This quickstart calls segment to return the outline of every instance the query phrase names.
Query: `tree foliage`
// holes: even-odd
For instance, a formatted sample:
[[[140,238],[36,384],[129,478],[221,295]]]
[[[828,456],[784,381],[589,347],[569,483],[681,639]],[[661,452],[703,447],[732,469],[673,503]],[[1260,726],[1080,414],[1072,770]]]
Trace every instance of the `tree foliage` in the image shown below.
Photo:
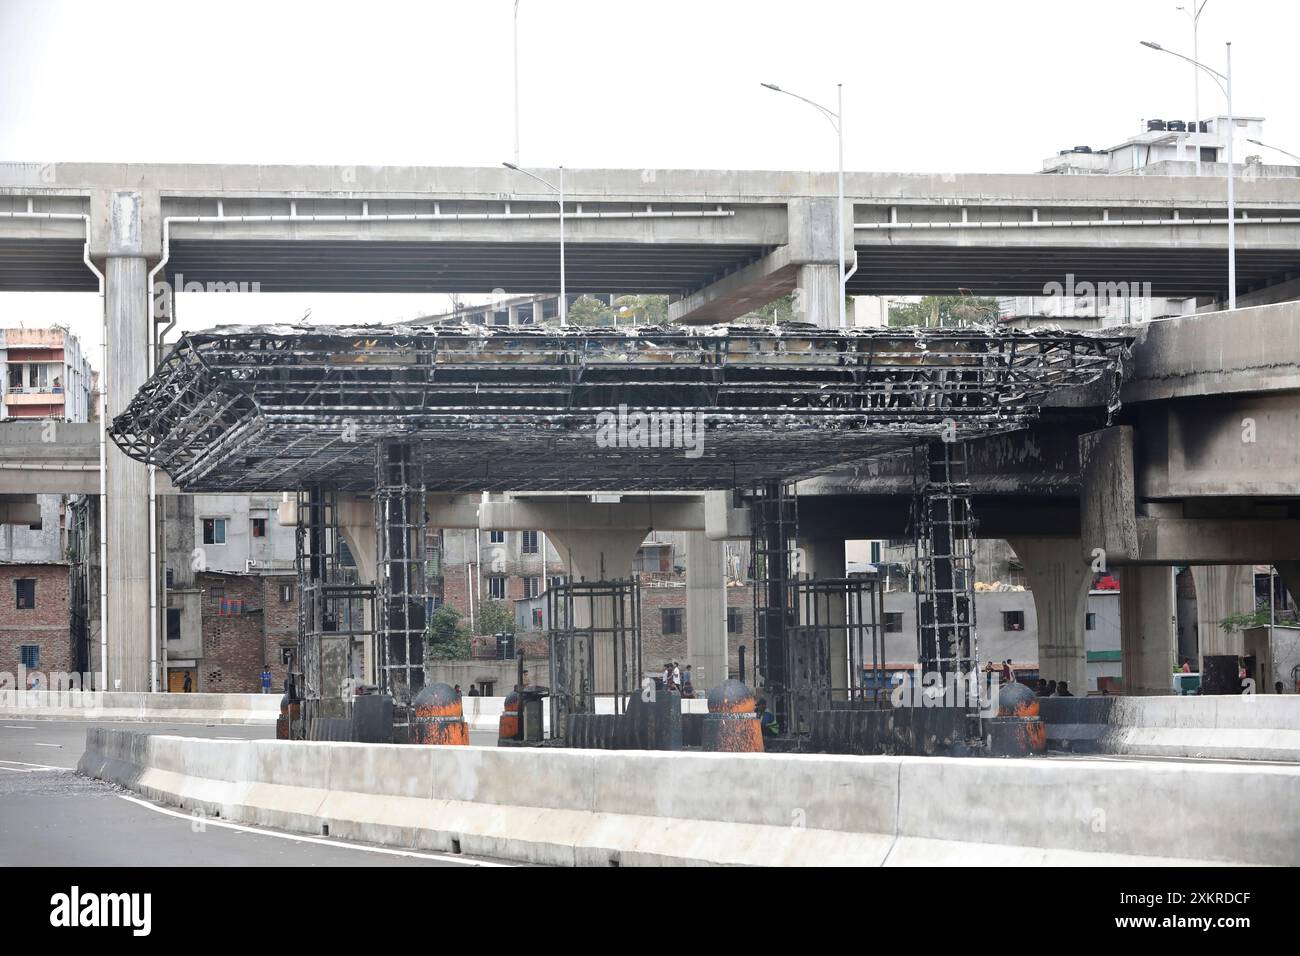
[[[430,617],[426,631],[427,657],[436,660],[456,660],[470,658],[470,635],[461,625],[462,614],[450,605],[444,604],[435,609]]]
[[[924,296],[917,302],[894,302],[889,305],[889,325],[897,327],[914,326],[937,327],[955,327],[996,320],[998,313],[997,299],[986,297],[958,296]]]

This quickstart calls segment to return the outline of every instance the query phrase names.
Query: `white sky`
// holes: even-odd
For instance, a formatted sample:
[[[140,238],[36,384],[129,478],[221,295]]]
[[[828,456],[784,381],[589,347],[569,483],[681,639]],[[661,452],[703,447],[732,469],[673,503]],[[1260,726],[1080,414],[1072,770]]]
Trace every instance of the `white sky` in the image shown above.
[[[1192,66],[1137,44],[1146,38],[1191,55],[1191,24],[1176,0],[1094,0],[1065,4],[1041,0],[785,0],[520,0],[521,161],[538,166],[655,168],[834,168],[834,133],[814,110],[758,86],[765,79],[833,106],[836,81],[845,84],[845,167],[855,170],[987,172],[1035,171],[1046,156],[1073,145],[1114,146],[1150,117],[1191,119],[1193,112]],[[512,0],[441,2],[96,2],[0,0],[0,160],[365,164],[496,165],[513,153],[511,42]],[[1300,153],[1294,58],[1300,18],[1297,0],[1209,0],[1199,28],[1201,59],[1222,71],[1225,39],[1233,41],[1235,112],[1266,117],[1266,141]],[[182,326],[297,319],[310,307],[313,321],[388,321],[446,309],[442,295],[182,295]],[[0,293],[0,325],[66,322],[81,336],[99,366],[95,296]],[[1201,115],[1222,112],[1222,95],[1208,78],[1201,85]]]

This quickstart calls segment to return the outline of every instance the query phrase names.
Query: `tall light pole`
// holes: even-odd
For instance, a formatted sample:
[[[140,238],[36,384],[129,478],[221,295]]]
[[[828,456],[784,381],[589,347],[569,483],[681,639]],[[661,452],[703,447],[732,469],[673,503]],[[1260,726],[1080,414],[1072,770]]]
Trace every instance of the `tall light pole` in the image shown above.
[[[1232,78],[1231,42],[1226,43],[1226,75],[1217,71],[1194,59],[1164,48],[1160,44],[1149,41],[1140,41],[1143,46],[1172,55],[1191,63],[1197,68],[1209,74],[1225,95],[1227,103],[1227,205],[1228,229],[1228,310],[1236,310],[1235,216],[1235,179],[1233,149],[1235,134],[1235,123],[1232,104]]]
[[[529,171],[509,162],[503,162],[503,166],[511,170],[522,174],[541,184],[553,192],[557,193],[559,210],[559,253],[560,283],[559,314],[561,327],[567,327],[567,307],[565,261],[565,238],[564,225],[565,219],[564,196],[564,166],[559,167],[558,187]]]
[[[1187,14],[1192,21],[1193,29],[1193,60],[1199,59],[1198,33],[1199,19],[1209,0],[1201,0],[1198,6],[1194,0],[1190,8],[1179,5],[1176,9]],[[1199,70],[1194,66],[1193,72],[1194,80],[1194,114],[1197,127],[1195,132],[1199,134],[1200,113],[1199,100]],[[1196,175],[1200,176],[1202,172],[1199,146],[1196,146]]]
[[[838,311],[839,327],[847,327],[846,308],[845,254],[844,199],[843,144],[842,113],[842,84],[837,84],[837,110],[833,111],[811,100],[770,83],[761,83],[762,87],[791,96],[812,106],[825,116],[836,132],[838,157],[837,200],[836,212],[838,244],[838,292],[839,306]]]
[[[517,166],[520,160],[519,131],[519,81],[518,58],[518,24],[519,0],[514,0],[513,27],[514,107],[514,162]]]
[[[1281,153],[1300,163],[1300,155],[1295,154],[1275,146],[1263,143],[1256,139],[1249,139],[1248,137],[1247,142]]]

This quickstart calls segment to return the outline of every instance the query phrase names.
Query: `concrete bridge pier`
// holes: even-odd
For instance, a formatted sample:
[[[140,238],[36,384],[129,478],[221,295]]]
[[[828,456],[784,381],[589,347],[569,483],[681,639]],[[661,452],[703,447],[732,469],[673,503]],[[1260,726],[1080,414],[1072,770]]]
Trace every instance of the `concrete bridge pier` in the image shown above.
[[[1226,633],[1219,622],[1230,616],[1253,612],[1255,608],[1253,565],[1232,565],[1227,566],[1192,566],[1191,571],[1196,590],[1198,651],[1200,656],[1232,654],[1240,656],[1243,652],[1242,632]]]
[[[687,642],[686,661],[692,665],[692,683],[700,694],[724,681],[728,675],[727,599],[725,569],[725,541],[709,539],[704,531],[691,531],[686,535],[686,585],[687,593],[686,616]]]
[[[1035,605],[1038,627],[1039,674],[1050,680],[1067,680],[1076,695],[1082,696],[1088,689],[1085,638],[1087,597],[1092,580],[1092,568],[1080,538],[1015,538],[1008,541],[1023,564]]]
[[[837,699],[847,699],[849,687],[848,658],[847,610],[845,597],[841,592],[818,599],[828,619],[822,623],[830,627],[831,640],[830,655],[832,696]],[[810,577],[829,580],[846,578],[845,539],[833,537],[817,537],[798,540],[803,553],[803,570]],[[806,614],[809,609],[801,607],[800,614]]]
[[[837,264],[812,263],[799,266],[795,305],[795,319],[811,322],[822,328],[839,328],[839,309],[838,302],[839,288]]]
[[[1121,644],[1124,688],[1128,696],[1170,694],[1177,646],[1174,577],[1172,568],[1164,565],[1128,565],[1121,569]]]
[[[149,542],[148,482],[147,467],[128,457],[110,441],[106,450],[107,499],[103,511],[107,541],[107,689],[136,693],[154,690],[150,673]],[[148,376],[147,355],[150,318],[147,282],[148,262],[141,253],[139,207],[125,202],[113,206],[113,248],[105,263],[105,293],[107,320],[106,400],[108,421],[124,410]]]
[[[634,556],[648,533],[645,528],[602,530],[546,530],[550,540],[568,564],[572,582],[615,580],[629,578]],[[599,694],[613,693],[615,689],[613,682],[614,665],[612,633],[607,632],[595,635],[593,655],[596,680],[595,692]],[[611,629],[614,623],[613,608],[608,600],[596,599],[590,608],[586,601],[575,599],[573,625],[580,628]],[[632,686],[639,684],[641,675],[628,670]],[[661,662],[643,661],[646,670],[653,672]]]

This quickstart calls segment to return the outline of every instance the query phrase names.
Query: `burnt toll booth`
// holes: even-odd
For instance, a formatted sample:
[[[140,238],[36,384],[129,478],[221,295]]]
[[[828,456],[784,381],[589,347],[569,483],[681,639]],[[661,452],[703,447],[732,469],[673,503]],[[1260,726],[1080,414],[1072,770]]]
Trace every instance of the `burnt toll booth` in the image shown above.
[[[880,456],[914,452],[918,473],[913,535],[918,550],[919,660],[943,673],[968,674],[977,658],[969,553],[975,521],[964,476],[963,441],[1029,426],[1053,390],[1102,383],[1113,411],[1130,338],[1096,333],[985,328],[827,330],[790,322],[773,326],[594,328],[441,326],[225,326],[181,336],[113,424],[109,435],[128,456],[161,467],[180,491],[283,494],[283,519],[298,524],[299,664],[292,685],[300,696],[303,733],[337,738],[352,715],[357,687],[391,697],[394,739],[405,740],[413,701],[423,687],[427,584],[423,562],[428,496],[524,492],[728,491],[752,512],[758,693],[771,699],[785,735],[804,736],[827,705],[874,706],[880,699],[859,677],[880,652],[880,585],[872,579],[810,579],[798,568],[796,481]],[[621,699],[642,681],[636,585],[612,572],[608,581],[573,581],[552,610],[553,708],[583,714],[601,693]],[[689,455],[673,439],[686,425],[700,430]]]

